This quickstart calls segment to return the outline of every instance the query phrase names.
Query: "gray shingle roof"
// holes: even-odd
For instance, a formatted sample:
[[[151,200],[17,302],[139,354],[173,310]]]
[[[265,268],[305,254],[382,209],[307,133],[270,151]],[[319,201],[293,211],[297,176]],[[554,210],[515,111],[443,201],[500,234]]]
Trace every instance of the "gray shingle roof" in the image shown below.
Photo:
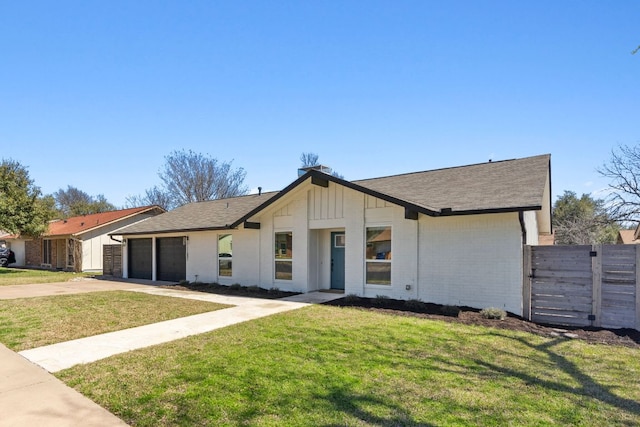
[[[356,185],[391,196],[431,210],[450,208],[454,211],[492,211],[541,206],[549,168],[550,154],[532,157],[442,169],[365,180],[351,181]]]
[[[118,234],[127,235],[222,229],[238,225],[268,206],[313,176],[355,189],[409,207],[430,215],[511,211],[539,209],[544,203],[544,193],[550,169],[550,154],[532,157],[456,167],[349,182],[317,171],[309,171],[282,191],[203,202],[191,203],[120,230]],[[451,208],[451,212],[440,212]]]
[[[277,192],[267,192],[260,195],[249,195],[218,200],[190,203],[160,215],[148,219],[119,230],[118,234],[126,235],[133,234],[150,234],[160,232],[175,232],[215,229],[223,229],[253,209],[272,198]]]

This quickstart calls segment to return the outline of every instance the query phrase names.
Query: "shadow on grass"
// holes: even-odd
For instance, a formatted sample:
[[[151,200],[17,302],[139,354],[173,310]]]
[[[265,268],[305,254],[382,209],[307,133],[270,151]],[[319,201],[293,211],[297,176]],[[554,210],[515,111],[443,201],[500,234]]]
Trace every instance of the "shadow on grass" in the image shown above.
[[[346,414],[372,425],[379,426],[415,426],[428,427],[433,425],[415,421],[405,407],[390,402],[373,396],[354,393],[347,388],[341,387],[333,387],[321,395],[316,396],[316,399],[325,401],[331,405],[333,411]],[[321,424],[326,427],[334,427],[345,425],[344,422]],[[381,412],[391,414],[388,416],[377,415],[373,412],[372,408],[378,408]]]
[[[541,344],[535,345],[521,337],[508,336],[498,333],[491,334],[516,341],[532,349],[545,354],[558,370],[564,372],[576,381],[580,385],[576,387],[549,380],[543,380],[532,375],[512,369],[507,368],[481,360],[474,360],[478,365],[498,374],[516,378],[528,384],[540,386],[550,390],[590,398],[635,415],[640,415],[640,402],[634,400],[621,397],[613,393],[610,387],[604,386],[580,370],[577,365],[553,350],[556,345],[566,342],[566,338],[557,338]]]

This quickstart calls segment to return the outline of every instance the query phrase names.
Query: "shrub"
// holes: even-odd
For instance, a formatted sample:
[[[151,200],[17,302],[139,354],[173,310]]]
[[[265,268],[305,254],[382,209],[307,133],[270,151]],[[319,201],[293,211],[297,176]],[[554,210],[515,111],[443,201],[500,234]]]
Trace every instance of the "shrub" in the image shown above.
[[[458,316],[460,312],[461,311],[459,307],[452,305],[443,305],[440,309],[441,314],[445,316],[454,317],[458,317]]]
[[[280,289],[277,287],[271,287],[268,291],[268,293],[272,294],[276,294],[280,292]]]
[[[486,308],[480,311],[480,313],[484,318],[488,319],[492,319],[503,320],[507,317],[507,313],[503,310],[498,308],[490,307],[491,308]]]
[[[356,302],[360,301],[361,298],[357,295],[352,293],[350,294],[349,294],[344,297],[344,301],[349,302]]]
[[[386,305],[390,298],[388,296],[384,295],[376,295],[375,299],[374,300],[374,304],[378,306],[382,306]]]
[[[190,283],[190,281],[186,280],[182,280],[177,284],[184,286],[191,284]]]
[[[238,290],[242,289],[242,285],[238,284],[239,283],[235,283],[229,286],[229,288],[233,290]]]
[[[258,292],[262,289],[257,285],[247,286],[247,290],[253,292]]]
[[[425,307],[425,303],[422,300],[418,299],[409,299],[404,302],[404,304],[407,308],[412,309],[422,309]]]

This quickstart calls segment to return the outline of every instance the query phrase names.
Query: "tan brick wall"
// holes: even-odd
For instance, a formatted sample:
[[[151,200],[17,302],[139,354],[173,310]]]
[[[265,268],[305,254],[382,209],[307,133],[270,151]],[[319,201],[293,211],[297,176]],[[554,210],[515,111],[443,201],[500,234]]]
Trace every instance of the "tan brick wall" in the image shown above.
[[[42,238],[30,240],[25,242],[25,264],[28,266],[39,266],[42,262]]]

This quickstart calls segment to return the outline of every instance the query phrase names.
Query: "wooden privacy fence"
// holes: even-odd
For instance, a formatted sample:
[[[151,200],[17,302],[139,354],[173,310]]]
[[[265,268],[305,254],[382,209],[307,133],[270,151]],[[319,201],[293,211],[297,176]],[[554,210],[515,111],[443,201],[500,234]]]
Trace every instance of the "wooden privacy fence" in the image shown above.
[[[632,328],[640,330],[640,245],[584,245],[580,246],[526,246],[524,252],[524,317],[534,322],[539,323],[573,326],[590,326],[610,328]]]
[[[122,277],[122,249],[121,245],[103,245],[103,275],[110,275],[116,277]]]

